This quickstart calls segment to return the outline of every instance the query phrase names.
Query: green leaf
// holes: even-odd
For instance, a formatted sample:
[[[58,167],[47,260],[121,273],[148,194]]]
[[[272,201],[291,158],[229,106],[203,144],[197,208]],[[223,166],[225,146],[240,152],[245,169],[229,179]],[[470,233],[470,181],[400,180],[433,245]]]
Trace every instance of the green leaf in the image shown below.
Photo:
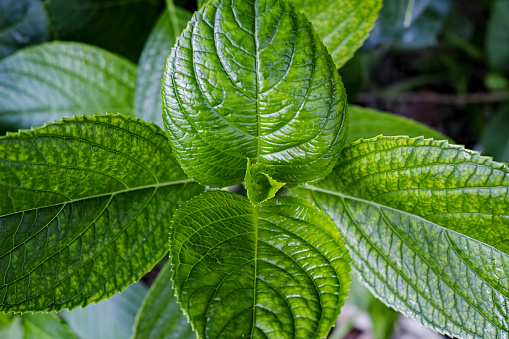
[[[332,56],[337,68],[341,68],[353,55],[357,49],[361,47],[363,43],[368,37],[375,24],[379,11],[382,6],[382,0],[345,0],[327,1],[305,0],[291,0],[299,10],[306,15]]]
[[[341,159],[330,176],[315,186],[296,190],[300,195],[310,198],[333,218],[344,235],[353,260],[353,270],[365,285],[380,299],[392,307],[441,333],[460,338],[502,338],[509,335],[509,241],[509,169],[506,164],[497,163],[472,151],[441,141],[402,137],[381,137],[349,144],[343,152]]]
[[[21,316],[22,318],[24,333],[23,339],[69,339],[76,338],[66,325],[58,318],[56,314],[51,313],[49,314],[28,314]]]
[[[176,24],[178,28],[178,32],[174,32],[174,25],[167,10],[163,12],[152,31],[143,49],[138,66],[138,74],[136,82],[136,87],[134,99],[134,107],[137,114],[142,120],[153,122],[163,127],[161,100],[161,79],[167,56],[170,54],[171,48],[182,31],[186,26],[191,17],[191,13],[182,9],[176,8],[175,13],[177,20]]]
[[[5,59],[0,62],[0,125],[9,126],[11,130],[40,125],[46,122],[76,115],[112,112],[121,112],[131,115],[136,73],[136,66],[126,60],[99,48],[78,43],[52,42],[25,49]]]
[[[171,262],[168,261],[159,274],[153,284],[137,315],[133,339],[137,338],[142,339],[148,338],[155,339],[194,339],[196,337],[191,327],[182,313],[175,297],[171,282]]]
[[[115,295],[108,300],[104,300],[97,304],[91,304],[84,308],[78,308],[71,311],[65,310],[59,313],[77,337],[85,339],[92,338],[123,339],[130,338],[133,332],[133,326],[135,322],[136,315],[147,293],[147,288],[140,282],[128,286],[122,293]]]
[[[245,177],[247,159],[267,166],[275,180],[293,186],[316,181],[326,176],[337,159],[346,137],[347,116],[345,91],[332,59],[304,16],[297,11],[287,0],[228,1],[224,0],[210,0],[196,13],[170,54],[163,79],[163,105],[165,126],[177,158],[186,173],[202,184],[214,187],[222,187],[241,183]]]
[[[90,116],[78,117],[31,130],[8,134],[0,139],[0,311],[51,311],[82,306],[108,298],[139,279],[155,265],[167,252],[167,229],[170,218],[177,205],[204,190],[182,172],[175,161],[165,135],[159,127],[122,115]]]
[[[269,200],[260,206],[253,206],[245,197],[224,191],[209,191],[181,206],[173,219],[170,234],[171,257],[173,270],[172,278],[179,303],[192,324],[199,338],[323,338],[327,336],[338,315],[347,293],[349,280],[350,260],[341,236],[336,227],[324,213],[319,211],[309,202],[293,197],[280,197]]]
[[[124,56],[134,62],[138,60],[142,49],[151,30],[163,8],[164,0],[47,0],[44,5],[49,17],[53,31],[58,39],[82,42],[95,45]]]
[[[362,138],[365,139],[372,138],[379,135],[390,136],[395,136],[404,135],[412,137],[423,136],[427,138],[432,138],[440,140],[452,140],[439,132],[425,125],[414,120],[393,114],[353,105],[349,105],[349,129],[347,142],[351,142],[356,141]]]
[[[508,63],[509,55],[509,0],[496,0],[493,5],[490,19],[488,24],[486,40],[486,49],[489,62],[493,70],[507,74],[509,74],[509,61]]]
[[[382,43],[397,48],[415,49],[429,47],[437,44],[439,35],[442,31],[444,27],[451,9],[452,0],[385,0],[375,27],[371,33],[367,43],[369,45],[374,45]]]
[[[48,22],[41,1],[37,0],[0,0],[0,59],[9,55],[24,47],[42,42],[47,40],[49,36]]]
[[[268,172],[264,165],[258,164],[251,164],[249,160],[248,161],[245,182],[248,197],[250,201],[256,205],[266,201],[274,197],[279,190],[286,184],[280,183],[274,180],[267,172]]]

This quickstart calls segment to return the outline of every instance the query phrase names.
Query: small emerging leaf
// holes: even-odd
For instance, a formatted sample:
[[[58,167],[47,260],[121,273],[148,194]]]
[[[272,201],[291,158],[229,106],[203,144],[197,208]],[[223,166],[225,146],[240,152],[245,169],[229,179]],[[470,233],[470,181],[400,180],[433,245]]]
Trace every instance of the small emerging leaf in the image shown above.
[[[288,0],[210,0],[195,14],[170,54],[163,79],[163,105],[165,126],[177,159],[186,173],[200,183],[213,187],[223,187],[241,183],[244,179],[247,159],[266,166],[274,179],[292,186],[320,180],[328,174],[337,160],[346,138],[347,124],[347,110],[345,90],[331,57],[308,21]]]
[[[333,218],[345,237],[353,259],[354,271],[373,293],[385,303],[439,332],[455,337],[503,338],[509,335],[509,169],[506,164],[497,163],[472,151],[440,141],[403,137],[380,137],[348,144],[333,172],[322,182],[304,189],[295,189],[299,195],[310,198]]]
[[[195,339],[196,337],[190,325],[180,309],[174,294],[171,281],[171,261],[167,261],[151,287],[147,296],[138,312],[136,319],[135,329],[132,339]]]
[[[348,290],[350,260],[340,233],[327,216],[305,200],[292,197],[280,197],[272,199],[259,206],[253,206],[245,197],[224,191],[209,191],[193,199],[179,208],[172,222],[170,240],[174,287],[182,308],[192,324],[199,338],[237,338],[242,337],[282,339],[287,338],[322,338],[327,336],[338,315]]]
[[[55,311],[82,306],[108,298],[138,280],[156,264],[167,252],[167,232],[169,221],[177,205],[204,190],[183,173],[174,159],[165,134],[159,127],[122,115],[91,116],[77,117],[42,127],[10,134],[0,138],[0,312]]]
[[[264,165],[256,164],[252,165],[248,159],[247,171],[246,172],[245,183],[248,197],[254,204],[258,204],[266,201],[274,197],[279,190],[286,184],[280,183],[271,178],[267,170]]]

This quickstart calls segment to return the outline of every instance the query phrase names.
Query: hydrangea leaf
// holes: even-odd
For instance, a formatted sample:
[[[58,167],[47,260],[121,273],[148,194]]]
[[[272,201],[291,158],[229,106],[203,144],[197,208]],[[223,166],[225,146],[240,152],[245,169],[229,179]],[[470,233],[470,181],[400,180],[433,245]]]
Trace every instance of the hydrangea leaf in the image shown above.
[[[350,259],[342,238],[336,227],[324,213],[317,210],[310,202],[294,197],[277,197],[255,207],[245,197],[224,191],[210,191],[194,198],[179,208],[172,222],[170,238],[174,288],[179,302],[199,338],[321,338],[326,337],[335,321],[346,296],[349,282]]]
[[[196,13],[174,47],[168,59],[163,80],[163,105],[165,126],[177,158],[186,173],[200,183],[213,187],[222,187],[240,183],[244,180],[247,159],[271,168],[271,176],[276,180],[293,186],[316,181],[325,177],[337,160],[345,139],[347,119],[345,90],[331,57],[308,21],[288,0],[210,0]]]
[[[406,136],[415,137],[423,136],[427,138],[433,138],[439,140],[447,140],[452,141],[447,137],[434,129],[416,121],[402,116],[354,105],[349,105],[349,129],[347,142],[351,142],[356,141],[362,138],[367,139],[381,135],[388,136],[398,136],[402,135]]]
[[[323,181],[315,185],[293,191],[311,199],[332,217],[344,235],[353,260],[353,270],[365,285],[383,302],[441,333],[460,338],[503,338],[509,336],[509,169],[506,164],[497,163],[472,151],[441,141],[403,137],[380,137],[348,144],[333,172]]]
[[[370,32],[373,28],[379,12],[382,6],[382,0],[341,0],[327,1],[305,0],[292,0],[296,7],[304,13],[313,25],[316,31],[329,51],[338,69],[342,67],[354,54],[357,49],[361,47],[363,43],[368,37]]]
[[[0,58],[6,57],[20,49],[28,46],[46,41],[49,37],[49,32],[47,16],[44,11],[42,2],[38,0],[0,0]]]
[[[122,115],[91,116],[77,117],[42,127],[8,134],[0,139],[0,312],[55,311],[82,306],[110,297],[139,279],[155,265],[167,252],[167,234],[170,219],[177,205],[204,190],[183,173],[174,159],[165,134],[159,127]]]
[[[195,339],[196,337],[190,325],[180,309],[174,294],[171,281],[171,261],[167,261],[158,275],[150,289],[148,294],[137,314],[133,339],[143,339],[147,338],[156,339]]]
[[[185,10],[179,8],[175,8],[176,23],[172,22],[169,11],[164,11],[158,20],[149,37],[143,49],[138,66],[138,72],[134,100],[134,106],[137,116],[146,121],[154,122],[163,127],[161,100],[161,82],[162,74],[161,70],[164,69],[166,60],[176,40],[191,18],[191,13]],[[175,33],[175,24],[178,31]]]
[[[133,99],[136,76],[136,66],[125,59],[99,48],[78,43],[62,42],[52,42],[25,49],[0,61],[0,125],[12,131],[39,125],[65,117],[86,114],[103,114],[107,112],[132,114]]]
[[[268,172],[264,166],[260,164],[252,164],[248,160],[248,167],[246,172],[245,183],[248,198],[252,203],[257,204],[264,202],[274,197],[279,190],[284,186],[284,183],[280,183],[274,180],[267,172]]]

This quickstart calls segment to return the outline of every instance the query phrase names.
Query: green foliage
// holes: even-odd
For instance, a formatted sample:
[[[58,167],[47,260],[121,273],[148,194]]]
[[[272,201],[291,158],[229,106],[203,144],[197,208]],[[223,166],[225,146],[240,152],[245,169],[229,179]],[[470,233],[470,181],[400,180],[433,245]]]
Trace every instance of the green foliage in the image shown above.
[[[297,190],[298,194],[311,199],[331,216],[345,236],[353,261],[354,271],[377,297],[401,312],[442,333],[462,337],[478,336],[488,338],[503,337],[509,333],[509,311],[506,306],[509,299],[509,286],[504,278],[509,263],[507,238],[508,220],[509,168],[504,164],[496,163],[474,152],[440,141],[402,137],[381,137],[349,144],[345,149],[340,160],[329,177],[315,186]]]
[[[398,315],[388,305],[440,332],[459,337],[503,338],[509,335],[508,233],[509,225],[509,167],[456,145],[412,136],[448,139],[440,133],[409,119],[353,105],[347,108],[345,88],[337,72],[363,43],[374,23],[382,1],[222,0],[188,2],[201,8],[193,16],[169,0],[165,11],[161,0],[45,1],[55,37],[93,43],[136,60],[145,43],[137,75],[136,66],[119,55],[83,43],[53,42],[24,49],[0,61],[0,127],[11,131],[66,117],[62,121],[0,137],[0,313],[0,337],[106,338],[326,338],[348,293],[351,269],[378,299],[370,295],[364,302],[373,319],[375,338],[389,338]],[[460,5],[445,1],[387,0],[377,27],[367,46],[382,43],[387,45],[352,65],[366,65],[383,60],[386,46],[408,48],[436,45],[440,35],[478,64],[484,57],[467,18],[451,18]],[[436,63],[447,66],[452,86],[460,93],[469,89],[468,77],[476,77],[503,98],[506,89],[504,57],[505,2],[496,0],[490,21],[491,71],[477,74],[473,66],[465,76],[453,56],[445,56]],[[5,55],[48,38],[40,2],[0,2],[14,14],[0,16],[0,45],[13,47]],[[395,100],[400,92],[435,82],[435,74],[416,77],[385,87],[379,94]],[[170,257],[148,293],[142,284],[134,284],[170,251]],[[488,152],[504,155],[505,139],[488,138],[482,144]],[[223,190],[207,191],[199,183],[217,188],[243,183],[248,198]],[[16,313],[59,311],[110,299],[104,303],[59,314],[12,315]],[[491,133],[499,135],[504,125],[503,105]],[[374,75],[362,70],[351,72],[344,71],[362,80]],[[24,36],[22,44],[11,44],[12,36]],[[136,113],[153,124],[127,116]],[[89,115],[109,111],[127,114]]]
[[[316,32],[321,38],[323,42],[327,47],[335,63],[337,68],[340,68],[348,61],[367,38],[378,16],[378,12],[382,6],[382,0],[351,0],[329,1],[303,0],[292,0],[298,9],[310,20]]]
[[[248,197],[251,202],[256,205],[266,201],[274,197],[276,193],[286,184],[278,182],[271,178],[265,166],[260,164],[251,164],[248,159],[248,162],[245,180],[245,185]]]
[[[151,288],[139,311],[138,311],[133,339],[143,339],[147,338],[156,339],[195,339],[196,337],[191,327],[182,313],[174,295],[171,282],[171,262],[167,261]]]
[[[349,105],[349,132],[347,142],[352,142],[361,139],[368,139],[379,135],[390,136],[406,135],[412,137],[423,136],[427,138],[433,138],[439,140],[450,140],[448,137],[425,125],[404,117],[363,107],[353,105]]]
[[[49,36],[48,24],[46,15],[41,2],[37,0],[0,0],[0,59],[9,55],[24,47],[42,42],[47,40]]]
[[[9,134],[0,139],[0,182],[3,192],[0,202],[0,222],[2,235],[0,245],[0,311],[49,311],[86,305],[109,297],[138,279],[155,265],[167,252],[166,243],[167,225],[176,206],[202,190],[182,173],[171,154],[171,150],[164,134],[158,127],[119,114],[93,117],[78,117],[32,130]]]
[[[163,102],[165,125],[176,156],[185,172],[199,183],[213,187],[221,187],[241,183],[245,175],[247,159],[265,165],[274,179],[292,186],[317,181],[327,175],[338,158],[345,139],[347,118],[344,88],[331,58],[317,35],[312,32],[309,22],[287,1],[260,0],[253,3],[246,1],[223,2],[216,0],[207,2],[195,15],[169,55],[163,80]]]
[[[120,54],[135,62],[138,60],[142,48],[152,28],[160,13],[164,2],[159,0],[52,0],[47,0],[44,5],[49,17],[53,31],[57,38],[63,40],[78,41],[99,46]]]
[[[79,43],[59,42],[52,42],[22,50],[18,53],[0,61],[0,92],[2,96],[0,103],[0,123],[12,131],[21,128],[27,128],[74,115],[114,112],[133,113],[132,106],[136,73],[136,66],[124,59],[99,48]]]
[[[164,11],[158,20],[149,37],[143,49],[138,66],[138,74],[136,82],[136,87],[134,99],[134,108],[138,117],[146,121],[154,122],[163,127],[161,100],[161,70],[164,69],[166,59],[174,43],[191,18],[191,13],[176,7],[175,14],[177,19],[176,23],[171,20],[170,15],[168,11]],[[173,31],[176,24],[178,31]]]
[[[194,198],[179,208],[172,222],[170,237],[174,284],[178,300],[200,338],[270,337],[275,338],[319,338],[326,337],[335,321],[346,296],[349,282],[349,267],[350,259],[341,236],[336,227],[324,213],[319,211],[310,202],[292,197],[281,197],[272,199],[258,206],[254,206],[245,198],[229,192],[211,191]]]

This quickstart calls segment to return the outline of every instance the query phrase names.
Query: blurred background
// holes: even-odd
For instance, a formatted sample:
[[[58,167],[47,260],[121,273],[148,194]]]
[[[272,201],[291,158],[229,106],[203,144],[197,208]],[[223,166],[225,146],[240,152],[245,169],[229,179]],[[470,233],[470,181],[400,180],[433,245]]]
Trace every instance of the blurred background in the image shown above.
[[[344,81],[350,103],[390,112],[416,120],[434,128],[458,143],[492,156],[498,161],[509,162],[509,0],[384,0],[384,6],[370,37],[350,61],[339,71]],[[136,64],[151,31],[166,5],[164,0],[108,1],[84,0],[0,0],[0,60],[24,48],[52,40],[78,41],[98,46],[123,56]],[[384,305],[354,279],[348,301],[329,338],[367,339],[400,338],[430,339],[443,337],[398,314]],[[157,267],[140,282],[128,288],[125,292],[99,304],[69,312],[61,312],[55,321],[64,321],[79,338],[129,338],[137,309],[158,271]],[[20,335],[16,323],[40,321],[35,318],[17,316],[16,321],[3,321],[8,317],[0,315],[0,338],[16,338]],[[175,0],[175,5],[193,12],[199,7],[195,0]],[[0,118],[0,135],[16,128]],[[9,34],[9,28],[16,24],[22,35]]]

